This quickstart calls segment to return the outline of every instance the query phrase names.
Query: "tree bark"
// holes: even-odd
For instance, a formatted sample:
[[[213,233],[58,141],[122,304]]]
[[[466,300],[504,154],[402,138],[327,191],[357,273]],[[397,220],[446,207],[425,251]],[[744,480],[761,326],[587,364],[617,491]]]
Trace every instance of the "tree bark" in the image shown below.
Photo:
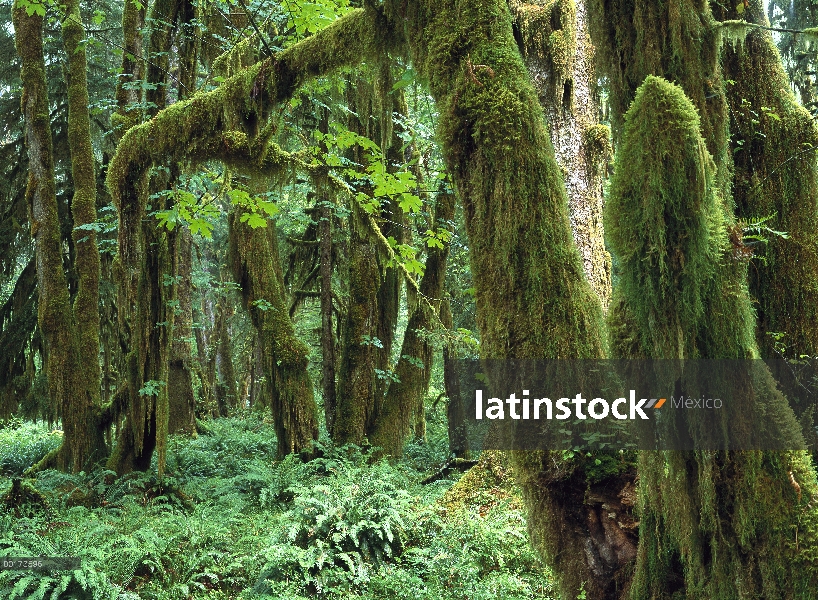
[[[243,302],[258,333],[266,375],[270,381],[270,403],[278,443],[277,454],[281,458],[291,453],[312,452],[312,444],[318,438],[317,409],[314,399],[312,384],[307,370],[308,349],[296,336],[288,312],[274,221],[268,219],[267,226],[254,229],[240,220],[241,215],[234,210],[229,217],[230,237],[230,262],[236,282],[241,286]]]
[[[321,325],[322,365],[322,392],[324,405],[325,423],[331,437],[336,407],[336,382],[335,377],[336,367],[335,348],[336,344],[332,317],[333,307],[332,275],[333,271],[333,251],[332,244],[334,211],[332,205],[324,199],[319,215],[319,254],[321,295],[320,300]]]
[[[611,258],[605,247],[602,222],[603,187],[611,152],[608,127],[599,124],[600,107],[594,65],[595,56],[589,33],[587,0],[554,0],[528,3],[517,0],[510,0],[509,5],[513,15],[525,64],[536,90],[548,123],[550,136],[557,162],[564,176],[569,206],[569,213],[574,239],[582,257],[585,274],[606,310],[611,297]]]
[[[99,259],[94,233],[74,229],[78,278],[77,294],[72,307],[63,263],[59,220],[57,206],[49,107],[42,42],[42,18],[34,14],[27,16],[25,8],[15,3],[12,16],[15,28],[15,44],[22,61],[23,108],[26,124],[26,141],[29,157],[29,185],[27,191],[35,250],[39,291],[39,323],[48,353],[47,368],[51,401],[63,423],[63,441],[60,447],[45,457],[35,468],[55,467],[76,472],[86,468],[91,461],[103,458],[106,452],[103,429],[99,425],[100,409],[99,328],[98,305]],[[68,60],[69,139],[75,192],[72,205],[76,228],[96,221],[96,195],[93,152],[91,147],[85,50],[81,43],[84,33],[77,0],[68,0],[63,27],[63,38]]]

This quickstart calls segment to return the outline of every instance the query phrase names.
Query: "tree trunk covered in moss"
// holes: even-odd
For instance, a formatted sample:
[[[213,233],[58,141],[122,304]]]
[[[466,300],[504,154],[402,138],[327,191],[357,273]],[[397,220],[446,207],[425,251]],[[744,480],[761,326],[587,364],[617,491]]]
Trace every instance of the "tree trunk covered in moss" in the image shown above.
[[[815,150],[818,145],[818,131],[809,112],[799,104],[791,90],[780,57],[768,31],[749,31],[743,42],[725,43],[722,62],[726,78],[733,82],[725,88],[731,111],[731,147],[734,159],[733,193],[737,217],[747,224],[769,215],[774,217],[764,224],[772,229],[787,232],[787,239],[766,233],[767,243],[755,248],[761,260],[755,260],[749,272],[751,294],[757,301],[758,330],[757,339],[763,358],[776,358],[775,339],[770,333],[781,333],[788,357],[818,354],[818,174]],[[767,25],[762,3],[754,0],[742,17],[751,22]],[[717,15],[721,20],[740,18],[732,7],[729,11],[716,7]]]
[[[473,273],[477,291],[477,321],[481,336],[481,355],[487,358],[601,358],[605,352],[605,338],[601,303],[586,279],[572,234],[564,185],[543,121],[543,115],[514,40],[509,12],[505,2],[483,0],[465,5],[453,2],[414,2],[406,6],[388,2],[387,9],[396,20],[403,20],[414,64],[429,84],[440,114],[438,134],[455,189],[464,206]],[[611,574],[595,570],[596,547],[586,549],[587,527],[577,532],[560,531],[558,505],[567,499],[565,479],[553,476],[551,454],[523,453],[516,456],[517,472],[529,510],[529,526],[532,538],[557,573],[564,597],[576,597],[584,581],[586,589],[603,587]],[[582,504],[583,496],[571,494],[570,505]]]
[[[192,282],[192,237],[189,229],[185,228],[174,231],[172,255],[173,291],[175,296],[173,341],[170,350],[168,382],[169,421],[168,433],[183,431],[195,433],[195,396],[193,386],[194,365],[192,351],[193,325]],[[194,25],[196,13],[195,8],[189,0],[184,0],[179,6],[179,23],[176,41],[180,51],[178,93],[180,100],[194,93],[198,64],[198,38]]]
[[[447,422],[449,446],[449,455],[458,458],[471,459],[471,454],[467,434],[465,410],[463,404],[460,400],[461,394],[457,368],[455,363],[456,359],[453,348],[449,344],[445,344],[442,352],[444,387],[447,398]],[[451,311],[449,298],[447,297],[441,301],[440,316],[441,325],[450,332],[453,328],[453,319]]]
[[[176,294],[174,310],[174,324],[168,376],[169,415],[168,432],[195,432],[195,398],[193,390],[193,357],[192,352],[193,330],[192,281],[192,237],[188,228],[183,228],[176,233],[173,260],[173,270],[176,279],[174,285]]]
[[[622,266],[621,291],[632,316],[642,355],[652,358],[755,358],[754,319],[746,284],[747,258],[736,255],[726,230],[732,213],[725,203],[714,165],[699,131],[699,116],[681,88],[651,76],[639,90],[626,116],[606,213],[606,230]],[[807,597],[818,581],[810,556],[818,544],[818,513],[805,511],[799,497],[797,501],[788,476],[793,473],[808,498],[818,490],[813,469],[805,451],[749,452],[700,450],[693,452],[642,452],[639,459],[640,544],[630,598],[668,598],[675,594],[689,598]],[[747,404],[747,420],[759,409],[769,416],[747,423],[755,441],[777,439],[788,449],[804,446],[798,423],[768,372],[749,381],[742,397]],[[706,425],[694,415],[670,424],[699,447],[719,417],[708,415]],[[795,546],[791,528],[798,526],[800,550]]]
[[[87,467],[90,461],[102,458],[106,450],[100,419],[99,323],[98,316],[99,260],[94,232],[75,229],[73,233],[76,247],[77,293],[72,307],[63,266],[62,248],[57,207],[49,106],[42,43],[42,18],[35,15],[28,16],[25,9],[16,3],[12,14],[15,30],[15,44],[22,61],[23,111],[26,123],[26,141],[29,157],[29,183],[27,191],[35,250],[39,291],[39,325],[45,340],[50,399],[62,421],[64,434],[61,446],[42,460],[36,468],[52,467],[77,472]],[[72,161],[72,175],[75,191],[72,203],[75,228],[96,221],[96,193],[90,132],[85,51],[83,46],[84,30],[80,18],[78,1],[72,0],[66,4],[67,19],[63,23],[63,38],[68,60],[69,143]]]
[[[145,207],[149,197],[166,188],[176,174],[176,161],[169,161],[170,173],[142,171],[134,174],[121,195],[111,194],[120,214],[120,233],[117,271],[122,295],[120,315],[124,330],[129,331],[130,350],[127,359],[127,378],[130,398],[117,444],[134,443],[134,448],[123,448],[114,453],[109,461],[109,468],[121,474],[136,469],[138,464],[145,468],[150,465],[150,456],[155,448],[158,453],[158,471],[161,477],[164,469],[169,413],[168,378],[174,319],[173,301],[175,294],[173,287],[172,249],[175,233],[160,230],[152,219],[145,219]],[[151,28],[147,49],[146,88],[143,98],[148,116],[155,116],[167,106],[168,70],[172,38],[182,0],[159,0],[152,5],[147,21]],[[166,209],[167,197],[160,196],[153,199],[153,210]],[[125,135],[119,145],[125,144],[132,127]]]
[[[445,277],[446,264],[449,248],[447,244],[443,248],[429,247],[424,273],[419,284],[419,297],[408,304],[414,307],[410,314],[397,365],[394,370],[396,378],[388,388],[383,407],[374,425],[371,438],[372,444],[383,449],[384,454],[397,458],[401,456],[406,438],[411,431],[412,417],[424,409],[424,400],[429,386],[434,350],[431,344],[424,338],[424,334],[434,328],[438,320]],[[438,195],[434,213],[434,231],[441,227],[448,229],[448,223],[454,218],[455,196],[445,192]],[[413,293],[407,285],[407,294]]]
[[[229,412],[238,405],[238,395],[231,339],[228,320],[233,314],[230,297],[223,293],[216,306],[213,342],[215,346],[213,365],[213,380],[215,384],[215,389],[217,412],[214,416],[228,416]]]
[[[386,389],[399,308],[400,277],[396,268],[389,267],[366,216],[354,198],[349,199],[353,205],[350,219],[349,276],[350,301],[345,320],[339,369],[336,411],[333,427],[333,440],[337,443],[362,443],[371,432],[380,414]],[[350,129],[376,142],[382,150],[385,169],[393,170],[404,160],[396,155],[401,143],[393,137],[392,114],[400,109],[399,94],[390,94],[393,81],[388,65],[380,65],[374,83],[358,80],[350,94],[350,107],[353,112],[348,125]],[[380,224],[383,235],[392,237],[402,244],[405,235],[401,224],[404,219],[402,211],[392,199],[383,199],[379,217],[384,218]],[[360,147],[356,147],[354,159],[357,164],[364,164],[368,161]]]
[[[526,67],[534,84],[546,117],[557,161],[564,175],[573,235],[581,255],[586,276],[606,309],[609,303],[611,294],[611,260],[604,244],[602,221],[603,189],[607,165],[611,152],[608,127],[598,124],[600,106],[594,64],[595,57],[588,26],[588,0],[550,0],[528,3],[517,0],[510,0],[509,4],[515,21],[515,30]]]
[[[363,442],[374,420],[376,408],[376,392],[378,385],[375,370],[379,366],[383,370],[382,349],[376,345],[381,343],[377,338],[379,314],[378,305],[378,290],[381,279],[377,258],[377,247],[375,241],[371,240],[367,227],[362,221],[361,209],[353,199],[351,215],[348,270],[349,274],[349,303],[343,326],[338,381],[337,402],[332,433],[334,441],[338,444]]]
[[[307,370],[308,360],[308,347],[296,337],[289,315],[274,221],[268,220],[267,226],[254,229],[240,220],[241,215],[234,210],[229,216],[230,238],[230,261],[236,282],[241,286],[243,302],[258,333],[265,372],[270,382],[270,403],[278,443],[276,452],[280,458],[292,453],[311,452],[313,443],[318,437],[318,413],[314,398],[312,384]]]
[[[119,139],[132,126],[137,124],[140,120],[140,111],[137,107],[141,100],[138,83],[142,80],[144,73],[144,62],[141,31],[144,23],[147,3],[127,2],[123,6],[122,20],[123,38],[122,71],[117,80],[115,95],[118,110],[112,116],[112,125],[117,129],[115,138]]]
[[[336,405],[336,346],[332,315],[333,311],[333,295],[332,284],[333,262],[333,227],[334,211],[331,203],[325,199],[319,213],[319,259],[321,330],[322,362],[322,393],[324,405],[325,422],[328,432],[332,435]]]

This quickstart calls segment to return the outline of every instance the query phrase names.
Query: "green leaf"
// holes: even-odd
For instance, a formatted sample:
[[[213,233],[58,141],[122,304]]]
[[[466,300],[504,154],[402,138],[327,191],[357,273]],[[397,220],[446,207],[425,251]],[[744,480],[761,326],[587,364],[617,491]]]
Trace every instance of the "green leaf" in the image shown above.
[[[253,229],[262,228],[267,226],[266,220],[261,216],[256,213],[250,212],[246,212],[240,218],[241,223],[246,223]]]
[[[422,208],[422,200],[416,195],[409,193],[403,193],[399,202],[400,208],[406,213],[416,213]]]

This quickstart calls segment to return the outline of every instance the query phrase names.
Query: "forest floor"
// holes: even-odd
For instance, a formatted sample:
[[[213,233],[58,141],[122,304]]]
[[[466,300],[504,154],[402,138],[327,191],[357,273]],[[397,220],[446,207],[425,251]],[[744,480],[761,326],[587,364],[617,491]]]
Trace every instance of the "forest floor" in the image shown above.
[[[404,459],[396,463],[376,462],[361,448],[321,446],[324,457],[305,463],[295,457],[275,462],[275,436],[269,420],[250,412],[235,417],[203,421],[198,437],[172,436],[168,446],[167,474],[160,482],[153,473],[136,473],[119,478],[104,470],[74,476],[49,470],[21,481],[14,499],[10,493],[13,480],[61,440],[46,425],[17,421],[0,423],[0,557],[73,556],[80,558],[79,570],[49,572],[0,570],[0,598],[117,599],[273,598],[283,600],[307,598],[416,600],[547,599],[555,595],[548,573],[528,543],[524,511],[505,467],[484,461],[458,482],[446,478],[425,486],[420,482],[446,460],[445,420],[430,415],[427,443],[409,443]]]

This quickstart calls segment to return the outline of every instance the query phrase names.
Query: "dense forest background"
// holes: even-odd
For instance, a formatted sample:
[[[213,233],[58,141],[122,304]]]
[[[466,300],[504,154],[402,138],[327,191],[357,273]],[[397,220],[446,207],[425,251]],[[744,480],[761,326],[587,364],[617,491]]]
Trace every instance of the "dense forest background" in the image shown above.
[[[570,452],[479,452],[468,445],[454,364],[459,359],[725,358],[802,360],[818,356],[818,4],[811,1],[622,0],[456,1],[149,0],[0,2],[0,417],[0,557],[77,556],[78,569],[0,571],[0,598],[814,598],[818,583],[818,414],[771,369],[747,388],[748,402],[766,415],[757,439],[782,439],[790,450],[677,452],[615,452],[579,433]],[[694,444],[706,434],[692,425],[686,433]],[[795,382],[812,399],[815,381]]]

